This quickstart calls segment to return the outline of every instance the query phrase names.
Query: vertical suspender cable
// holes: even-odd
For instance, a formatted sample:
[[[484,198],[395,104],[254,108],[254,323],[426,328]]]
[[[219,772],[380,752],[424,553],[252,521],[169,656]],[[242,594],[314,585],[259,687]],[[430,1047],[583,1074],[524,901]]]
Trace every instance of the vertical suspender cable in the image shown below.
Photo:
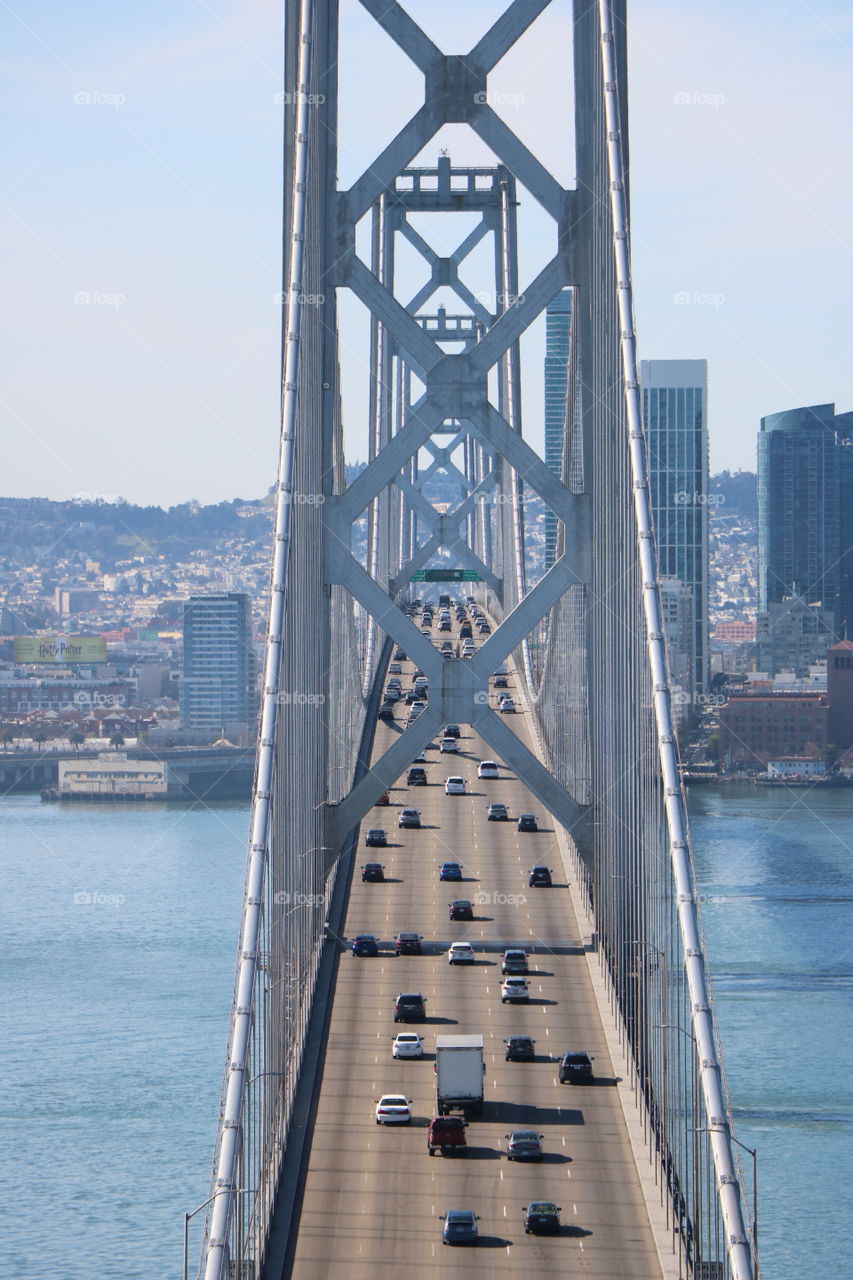
[[[599,0],[599,11],[608,167],[627,422],[642,580],[642,591],[668,830],[680,927],[705,1110],[731,1272],[735,1280],[753,1280],[753,1271],[729,1129],[710,996],[706,978],[690,853],[686,807],[678,767],[675,730],[672,720],[648,481],[636,347],[625,181],[614,35],[610,0]]]
[[[234,998],[229,1035],[229,1051],[216,1153],[212,1206],[202,1258],[205,1280],[223,1280],[227,1276],[229,1228],[237,1192],[236,1180],[242,1143],[243,1114],[261,930],[278,713],[282,639],[286,599],[294,470],[298,372],[303,291],[303,269],[309,138],[309,94],[312,48],[313,0],[302,0],[299,33],[298,81],[290,232],[284,313],[282,416],[276,498],[273,558],[255,786],[250,829],[247,872]]]

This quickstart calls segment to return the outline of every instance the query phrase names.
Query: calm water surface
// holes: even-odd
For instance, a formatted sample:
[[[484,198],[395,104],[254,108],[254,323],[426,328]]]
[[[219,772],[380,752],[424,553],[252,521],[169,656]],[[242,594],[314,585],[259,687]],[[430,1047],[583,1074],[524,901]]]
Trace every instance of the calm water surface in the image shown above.
[[[24,795],[0,801],[0,855],[4,872],[2,993],[5,1022],[2,1105],[6,1187],[0,1276],[61,1280],[175,1280],[181,1276],[183,1214],[207,1197],[241,901],[248,816],[244,805],[56,806]],[[853,929],[853,792],[694,787],[691,794],[696,863],[729,1079],[741,1141],[759,1149],[760,1237],[764,1280],[842,1280],[853,1275],[848,1238],[853,1108]]]

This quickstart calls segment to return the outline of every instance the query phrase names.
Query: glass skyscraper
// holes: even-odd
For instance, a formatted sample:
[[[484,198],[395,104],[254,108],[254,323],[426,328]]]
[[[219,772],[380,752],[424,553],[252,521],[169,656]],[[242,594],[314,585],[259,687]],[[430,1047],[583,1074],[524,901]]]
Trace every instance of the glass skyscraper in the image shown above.
[[[684,638],[683,650],[692,656],[693,687],[684,691],[691,696],[706,691],[708,654],[708,450],[707,413],[707,362],[703,360],[641,360],[644,419],[647,435],[650,491],[657,545],[659,576],[677,579],[690,591],[693,601],[693,636]]]
[[[206,730],[216,733],[234,733],[254,716],[254,656],[251,637],[251,616],[249,596],[243,592],[191,597],[183,603],[183,663],[180,687],[181,720],[184,728]]]
[[[570,339],[572,304],[572,289],[564,288],[546,308],[546,352],[544,366],[544,458],[547,466],[558,476],[562,474],[566,429]],[[546,570],[553,565],[555,558],[557,522],[555,515],[548,510],[545,515],[545,551],[544,566]]]
[[[758,440],[759,609],[763,611],[789,597],[798,597],[833,613],[838,632],[853,622],[850,612],[853,580],[853,414],[836,415],[833,403],[797,408],[763,417]]]

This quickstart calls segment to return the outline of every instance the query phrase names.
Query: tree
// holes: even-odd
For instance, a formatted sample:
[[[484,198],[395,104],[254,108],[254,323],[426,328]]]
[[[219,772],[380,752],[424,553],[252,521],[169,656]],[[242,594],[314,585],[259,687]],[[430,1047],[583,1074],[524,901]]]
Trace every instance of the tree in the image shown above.
[[[123,734],[118,730],[114,730],[110,736],[109,742],[112,747],[119,748],[125,744],[125,739]]]
[[[85,735],[78,729],[76,730],[72,730],[68,735],[68,741],[75,747],[75,754],[79,748],[85,741]]]

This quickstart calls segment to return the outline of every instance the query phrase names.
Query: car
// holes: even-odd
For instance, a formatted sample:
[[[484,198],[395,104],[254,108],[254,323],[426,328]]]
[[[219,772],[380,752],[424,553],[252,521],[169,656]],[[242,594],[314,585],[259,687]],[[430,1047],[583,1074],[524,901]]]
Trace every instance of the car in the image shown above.
[[[447,652],[453,652],[453,645],[452,641],[447,639],[441,642],[440,650],[442,653]]]
[[[523,974],[527,973],[529,968],[527,955],[523,949],[519,948],[509,948],[502,954],[501,963],[501,974]]]
[[[395,660],[402,662],[407,660],[407,656],[405,652],[402,648],[398,646],[395,650],[393,655]]]
[[[552,883],[552,873],[551,868],[538,864],[530,868],[528,875],[528,887],[551,887]]]
[[[539,828],[535,814],[524,813],[518,816],[517,829],[520,832],[537,832]]]
[[[560,1233],[560,1207],[553,1202],[541,1201],[532,1201],[523,1208],[523,1217],[524,1229],[526,1233]]]
[[[507,1038],[504,1042],[506,1061],[528,1061],[535,1059],[535,1040],[526,1035],[515,1035]]]
[[[474,920],[473,904],[470,900],[460,899],[456,899],[451,902],[449,908],[449,918],[452,920]]]
[[[458,753],[459,749],[459,745],[457,739],[450,737],[443,737],[440,741],[440,753]]]
[[[461,729],[459,725],[454,723],[446,725],[444,729],[444,736],[450,738],[459,739],[461,736]]]
[[[502,803],[493,803],[488,806],[487,813],[487,820],[492,821],[504,821],[508,820],[508,813],[507,806]]]
[[[389,666],[389,673],[394,674],[401,674],[402,670],[401,662],[397,661],[393,661]]]
[[[411,706],[417,699],[417,693],[413,690],[408,690],[404,697],[404,705]]]
[[[426,638],[430,637],[430,625],[422,625],[421,632]]]
[[[419,1058],[423,1056],[423,1042],[421,1037],[418,1033],[410,1032],[402,1032],[397,1034],[392,1043],[392,1058]]]
[[[495,669],[492,673],[493,676],[505,676],[509,673],[505,662],[501,662]]]
[[[421,825],[419,811],[412,808],[405,808],[400,811],[397,825],[401,828],[419,829]]]
[[[464,639],[472,637],[472,627],[471,623],[466,621],[462,623],[460,630],[460,637]]]
[[[423,750],[415,757],[413,763],[416,764],[424,764],[427,762],[427,758],[425,750]]]
[[[506,676],[501,675],[493,677],[493,687],[496,689],[508,689],[508,680]]]
[[[362,865],[361,872],[361,878],[363,882],[379,882],[384,881],[384,865],[376,862],[370,862]]]
[[[420,785],[427,786],[427,779],[426,770],[421,766],[413,766],[408,769],[406,780],[408,786],[413,786]]]
[[[464,778],[458,775],[448,776],[445,782],[445,791],[447,795],[462,795],[466,794],[466,786]]]
[[[411,1110],[411,1100],[402,1095],[385,1095],[376,1101],[375,1118],[377,1124],[394,1124],[401,1123],[410,1124],[412,1119]]]
[[[398,955],[418,955],[422,954],[422,936],[412,932],[399,932],[395,939],[395,953]]]
[[[442,1155],[446,1157],[449,1153],[467,1155],[467,1140],[465,1130],[468,1124],[462,1116],[448,1116],[435,1116],[430,1122],[428,1133],[428,1152],[430,1156],[435,1155],[436,1150],[440,1150]]]
[[[383,697],[385,701],[394,703],[400,699],[402,695],[401,689],[390,685],[386,687]]]
[[[458,881],[463,879],[462,872],[462,866],[458,862],[452,861],[446,861],[439,866],[439,880],[443,881],[448,880],[453,880]]]
[[[440,1218],[444,1222],[442,1233],[442,1243],[446,1245],[456,1245],[477,1243],[478,1231],[477,1225],[478,1217],[472,1210],[450,1209]]]
[[[384,791],[380,796],[375,803],[377,807],[378,806],[386,806],[390,804],[390,796],[388,791]]]
[[[507,1143],[507,1157],[508,1161],[533,1159],[541,1160],[543,1153],[542,1143],[543,1135],[534,1130],[526,1129],[517,1129],[505,1135]]]
[[[559,1082],[575,1084],[591,1082],[593,1078],[592,1058],[588,1053],[581,1051],[568,1051],[561,1056],[559,1064]]]
[[[365,837],[365,845],[368,847],[387,847],[387,835],[385,829],[371,828],[367,830]]]
[[[442,659],[447,660],[453,660],[456,656],[451,649],[442,649],[441,654]]]
[[[416,698],[409,707],[409,718],[410,720],[414,719],[424,711],[427,709],[427,702],[420,698]]]
[[[352,953],[356,956],[376,956],[379,954],[377,941],[374,935],[368,934],[360,934],[353,937],[352,948]]]
[[[396,997],[394,1005],[394,1022],[413,1021],[424,1021],[426,1014],[425,1008],[426,1002],[425,997],[419,993],[401,993]]]
[[[471,963],[476,963],[476,956],[473,948],[471,944],[466,942],[457,942],[452,944],[448,952],[448,964]]]
[[[483,779],[499,779],[499,773],[498,766],[495,761],[487,760],[480,763],[478,767],[478,778]]]
[[[506,696],[500,701],[499,710],[501,714],[513,713],[517,710],[515,704],[512,698]]]
[[[395,717],[393,704],[385,703],[377,710],[377,720],[384,721],[393,721]]]
[[[526,978],[522,976],[506,976],[501,986],[501,1003],[522,1000],[526,1002],[529,998],[529,986]]]

